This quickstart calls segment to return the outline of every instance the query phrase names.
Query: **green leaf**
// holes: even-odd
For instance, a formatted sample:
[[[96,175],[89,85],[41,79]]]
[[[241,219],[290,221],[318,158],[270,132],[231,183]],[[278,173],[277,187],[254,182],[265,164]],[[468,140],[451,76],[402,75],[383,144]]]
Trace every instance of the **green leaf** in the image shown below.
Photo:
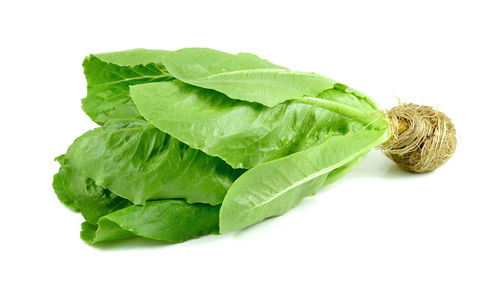
[[[73,210],[80,211],[86,220],[82,225],[81,238],[90,244],[138,236],[171,242],[179,242],[205,234],[227,232],[253,224],[266,218],[283,214],[313,192],[345,175],[359,163],[370,149],[385,141],[391,135],[386,117],[369,97],[342,84],[316,74],[293,71],[246,53],[234,55],[210,49],[192,48],[173,52],[141,49],[91,55],[83,63],[87,84],[87,97],[82,100],[83,109],[100,127],[79,137],[63,156],[57,158],[61,166],[53,181],[54,190],[60,201]]]
[[[115,194],[131,201],[136,204],[143,204],[148,200],[174,198],[182,198],[190,202],[198,202],[216,205],[221,203],[229,187],[242,171],[234,170],[222,160],[207,155],[201,151],[190,147],[156,128],[144,120],[115,121],[110,121],[102,127],[89,131],[77,139],[68,151],[74,160],[76,166],[86,175],[94,180],[97,185],[107,188]]]
[[[157,50],[136,49],[125,51],[91,55],[85,58],[83,63],[84,71],[87,81],[87,97],[82,100],[82,108],[88,116],[98,124],[102,124],[111,119],[130,119],[141,118],[129,96],[129,85],[152,82],[173,80],[173,78],[161,63],[162,57],[168,53],[167,51]]]
[[[96,224],[91,224],[87,222],[82,222],[80,236],[82,240],[90,244],[98,242],[123,239],[134,237],[137,236],[133,233],[123,229],[117,224],[111,221],[107,220],[103,220],[102,222],[99,222],[99,226]]]
[[[373,100],[364,94],[345,85],[340,83],[336,83],[333,89],[329,89],[324,91],[315,97],[319,99],[324,99],[329,101],[333,101],[343,105],[352,107],[361,111],[368,113],[378,110],[377,106]]]
[[[107,63],[113,64],[121,66],[137,66],[146,65],[151,63],[156,64],[160,64],[164,56],[170,52],[165,50],[144,49],[140,48],[138,49],[134,49],[115,52],[101,53],[92,55]]]
[[[176,80],[170,82],[154,83],[132,86],[131,95],[142,116],[158,128],[194,148],[199,149],[212,156],[220,157],[235,168],[249,168],[268,161],[283,157],[319,144],[331,137],[356,132],[373,122],[379,114],[364,98],[355,96],[347,92],[334,89],[325,91],[316,98],[305,97],[298,100],[288,101],[271,108],[259,104],[230,99],[221,93],[188,85]]]
[[[220,213],[220,232],[225,233],[251,225],[269,217],[281,215],[296,205],[306,196],[312,193],[321,186],[328,176],[338,179],[338,175],[343,175],[350,167],[344,168],[374,147],[382,143],[390,137],[389,129],[384,130],[364,130],[342,136],[334,136],[323,143],[292,155],[254,167],[238,178],[229,190],[223,202]],[[338,174],[331,173],[338,168]]]
[[[108,190],[96,185],[94,181],[82,173],[75,165],[72,157],[69,153],[63,156],[59,156],[56,160],[61,164],[60,172],[55,177],[54,187],[57,193],[64,189],[65,200],[70,202],[69,207],[75,210],[79,210],[87,222],[96,223],[100,217],[130,205],[131,203],[127,200],[119,197]]]
[[[312,73],[292,71],[273,64],[256,56],[247,53],[234,55],[215,50],[204,48],[185,48],[164,55],[163,62],[168,71],[176,78],[186,83],[209,89],[213,89],[225,94],[230,98],[259,103],[271,107],[288,100],[300,98],[305,95],[314,96],[325,90],[333,87],[336,82],[325,77]]]
[[[64,186],[64,182],[65,172],[64,168],[61,166],[58,172],[53,177],[53,184],[52,184],[54,191],[56,195],[60,201],[62,203],[70,209],[76,212],[79,212],[79,209],[75,202],[73,201],[66,190]],[[65,155],[62,155],[58,157],[57,156],[56,160],[62,160],[64,156]]]
[[[203,204],[189,204],[182,200],[162,200],[158,201],[147,202],[144,206],[134,205],[117,211],[100,218],[97,226],[83,223],[81,235],[82,239],[92,244],[99,242],[138,236],[159,240],[167,241],[173,243],[180,242],[207,234],[218,234],[218,216],[220,206],[214,206]]]
[[[58,173],[56,186],[63,187],[75,208],[80,210],[86,221],[82,225],[81,238],[85,241],[92,244],[103,241],[121,239],[138,236],[171,242],[179,242],[205,234],[218,232],[218,214],[220,205],[215,206],[200,204],[189,204],[182,200],[165,200],[148,202],[143,206],[133,205],[127,200],[119,197],[107,190],[96,185],[94,181],[75,168],[71,156],[65,155],[57,158],[61,165],[62,172]]]
[[[323,187],[331,184],[345,175],[351,171],[366,157],[367,153],[364,154],[359,156],[348,163],[340,167],[335,169],[329,173],[327,177],[323,183]]]

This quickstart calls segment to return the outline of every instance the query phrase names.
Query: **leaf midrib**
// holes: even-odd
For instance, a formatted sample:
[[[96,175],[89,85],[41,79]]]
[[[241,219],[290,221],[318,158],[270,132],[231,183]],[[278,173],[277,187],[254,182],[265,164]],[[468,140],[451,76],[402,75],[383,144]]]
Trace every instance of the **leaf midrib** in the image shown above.
[[[129,81],[139,80],[146,79],[153,79],[170,78],[175,79],[168,73],[163,74],[154,76],[142,76],[129,78],[125,78],[121,80],[114,81],[108,82],[102,84],[98,84],[88,85],[88,87],[98,87],[103,86],[112,85]]]
[[[245,210],[242,212],[247,213],[255,209],[263,206],[271,202],[287,192],[298,186],[316,178],[337,168],[346,164],[361,154],[367,152],[367,150],[371,149],[371,144],[369,149],[365,148],[355,153],[343,160],[337,163],[312,174],[300,180],[279,192],[277,194],[261,203]],[[372,142],[378,141],[386,135],[383,133]],[[362,134],[359,131],[358,134]]]
[[[294,76],[297,75],[301,75],[313,77],[317,79],[332,82],[334,85],[335,81],[317,74],[309,72],[296,71],[281,69],[276,69],[268,68],[266,69],[253,69],[241,70],[226,72],[218,73],[196,79],[197,78],[192,78],[193,80],[198,81],[207,81],[223,76],[237,75],[238,74],[245,73],[252,74],[272,72],[279,72],[286,75],[290,75]],[[238,79],[233,81],[239,81]]]

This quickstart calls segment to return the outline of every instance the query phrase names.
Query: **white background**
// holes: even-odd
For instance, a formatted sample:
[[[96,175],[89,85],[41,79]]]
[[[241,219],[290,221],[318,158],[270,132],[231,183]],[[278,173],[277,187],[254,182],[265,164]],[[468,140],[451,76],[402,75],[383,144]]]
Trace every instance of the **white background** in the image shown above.
[[[4,1],[0,8],[1,50],[0,100],[1,133],[0,286],[385,286],[500,286],[500,222],[498,109],[500,92],[500,10],[494,1],[272,1],[176,1],[100,1]],[[314,72],[333,78],[368,94],[385,109],[397,104],[397,99],[435,106],[455,120],[459,141],[455,156],[442,168],[429,174],[415,175],[402,172],[375,149],[356,170],[284,215],[239,231],[219,236],[209,236],[174,245],[138,240],[101,247],[90,247],[79,239],[81,216],[66,209],[58,201],[51,188],[52,175],[59,168],[52,158],[64,152],[77,136],[96,126],[80,109],[80,99],[85,96],[85,82],[81,65],[86,54],[142,47],[172,50],[192,46],[216,48],[228,52],[251,52],[293,69]]]

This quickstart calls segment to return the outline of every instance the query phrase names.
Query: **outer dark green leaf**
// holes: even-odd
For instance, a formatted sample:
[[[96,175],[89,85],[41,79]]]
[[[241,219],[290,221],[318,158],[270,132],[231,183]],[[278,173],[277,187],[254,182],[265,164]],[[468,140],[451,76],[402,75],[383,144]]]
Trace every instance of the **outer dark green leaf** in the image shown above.
[[[62,203],[70,209],[74,211],[79,212],[79,208],[78,207],[68,194],[65,189],[64,184],[65,171],[63,167],[61,166],[58,172],[53,177],[53,188],[58,198],[61,202]],[[55,159],[58,160],[63,160],[64,155],[62,155]]]
[[[304,97],[299,100],[288,101],[271,108],[259,104],[233,100],[218,92],[187,85],[179,81],[168,82],[131,86],[131,95],[143,117],[160,129],[185,143],[210,155],[220,157],[235,168],[247,168],[303,150],[323,142],[331,137],[355,132],[370,124],[374,119],[374,108],[362,98],[343,91],[334,89],[325,91],[317,98]]]
[[[254,55],[245,53],[234,55],[215,50],[204,48],[186,48],[166,54],[163,62],[169,72],[176,78],[184,82],[200,87],[216,90],[225,94],[230,98],[259,103],[271,107],[288,100],[300,98],[305,95],[315,96],[324,90],[331,88],[337,82],[313,73],[291,71],[261,59]]]
[[[220,232],[223,233],[242,228],[258,222],[266,218],[283,214],[321,186],[328,176],[332,179],[336,179],[344,174],[359,161],[359,157],[365,154],[371,149],[387,140],[390,136],[389,129],[383,130],[365,130],[341,136],[334,136],[323,143],[300,152],[254,167],[242,175],[230,188],[223,202],[220,213]]]
[[[204,204],[189,204],[182,200],[163,200],[148,202],[143,206],[134,205],[117,211],[107,215],[99,219],[97,229],[95,226],[86,224],[82,225],[82,230],[81,237],[86,241],[93,244],[98,242],[125,238],[134,236],[138,236],[175,243],[180,242],[206,234],[216,234],[218,231],[218,216],[220,206],[212,206]]]
[[[162,57],[168,53],[167,51],[157,50],[136,49],[125,51],[91,55],[86,58],[83,63],[84,71],[87,81],[87,97],[82,100],[82,107],[89,117],[100,125],[111,119],[126,119],[141,118],[129,96],[128,85],[160,81],[167,81],[173,79],[161,63]]]
[[[217,158],[209,156],[199,150],[192,148],[159,130],[149,123],[142,120],[131,120],[129,121],[110,121],[104,126],[88,132],[78,138],[68,151],[72,156],[76,165],[86,175],[93,179],[97,185],[104,187],[116,194],[137,204],[144,204],[146,200],[176,198],[182,198],[190,202],[199,202],[215,205],[221,203],[229,187],[241,172],[233,169],[223,161]]]
[[[75,167],[71,154],[58,157],[57,159],[61,166],[59,173],[54,178],[54,187],[60,198],[61,191],[64,191],[64,203],[74,210],[79,210],[87,221],[91,223],[96,223],[98,219],[102,216],[130,205],[131,203],[127,200],[119,197],[104,188],[97,186],[93,180],[85,175]]]
[[[87,222],[83,222],[81,225],[81,230],[80,235],[81,239],[90,244],[93,244],[97,242],[104,241],[124,239],[138,236],[129,231],[123,229],[117,224],[111,221],[107,220],[103,220],[103,222],[100,222],[99,226],[96,224],[91,224]],[[99,232],[96,231],[99,229]]]

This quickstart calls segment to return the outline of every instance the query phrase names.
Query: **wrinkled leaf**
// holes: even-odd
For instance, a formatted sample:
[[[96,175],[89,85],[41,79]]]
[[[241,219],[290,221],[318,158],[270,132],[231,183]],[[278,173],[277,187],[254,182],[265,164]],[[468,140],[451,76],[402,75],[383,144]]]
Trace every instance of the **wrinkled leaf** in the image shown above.
[[[131,120],[127,121],[109,121],[106,125],[88,132],[78,138],[68,150],[80,170],[95,181],[97,185],[107,188],[115,194],[138,204],[143,204],[148,200],[174,198],[182,198],[190,202],[199,202],[215,205],[220,204],[228,188],[242,171],[234,170],[222,160],[206,155],[202,151],[192,148],[159,130],[149,123],[143,120]]]
[[[108,190],[96,185],[94,181],[82,173],[79,169],[75,167],[71,154],[63,155],[56,159],[61,165],[60,171],[55,177],[54,185],[58,187],[58,190],[64,190],[66,198],[70,200],[70,207],[75,210],[79,210],[87,222],[96,223],[98,219],[102,216],[130,205],[131,203],[127,200],[119,197]]]
[[[129,85],[152,82],[173,80],[173,78],[161,63],[162,57],[168,53],[167,51],[157,50],[136,49],[110,53],[97,54],[86,57],[83,63],[84,71],[87,81],[87,97],[82,100],[82,107],[86,114],[98,124],[102,124],[111,119],[128,119],[141,118],[129,96]]]
[[[312,73],[292,71],[273,64],[254,55],[245,53],[234,55],[215,50],[204,48],[187,48],[171,52],[165,55],[163,62],[168,71],[176,78],[186,83],[208,89],[213,89],[226,94],[229,98],[259,103],[271,107],[288,100],[299,98],[306,95],[315,96],[324,90],[332,88],[336,82],[325,77]]]
[[[81,236],[83,240],[92,244],[103,241],[113,240],[126,238],[134,236],[139,236],[158,240],[162,240],[173,243],[180,242],[207,234],[214,234],[218,233],[218,218],[220,206],[214,206],[203,204],[189,204],[182,200],[162,200],[158,201],[147,202],[144,206],[134,205],[117,211],[107,215],[99,219],[97,226],[86,223],[82,224],[82,229]]]
[[[247,168],[303,150],[323,142],[333,136],[343,135],[360,130],[374,120],[374,108],[362,98],[335,89],[325,91],[317,98],[306,97],[293,101],[288,101],[271,108],[259,104],[233,100],[218,92],[187,85],[178,81],[131,86],[131,95],[142,116],[155,126],[185,143],[210,155],[220,157],[235,168]]]
[[[76,212],[80,212],[78,207],[68,194],[64,186],[64,182],[65,172],[64,168],[61,166],[59,169],[58,173],[56,173],[53,177],[53,184],[52,184],[54,191],[56,194],[61,203],[62,203],[70,209]],[[57,160],[61,160],[65,156],[63,155],[62,155],[55,159]]]
[[[61,168],[54,177],[53,186],[60,201],[71,209],[81,211],[86,221],[82,225],[81,238],[90,243],[140,236],[172,242],[179,242],[205,234],[223,232],[229,232],[284,213],[312,193],[343,176],[357,165],[370,149],[386,140],[389,135],[386,117],[367,96],[342,84],[316,74],[292,71],[247,53],[233,55],[209,49],[191,48],[173,52],[140,49],[91,55],[83,63],[88,86],[86,98],[82,100],[84,111],[97,123],[103,126],[79,137],[65,155],[58,158]]]

